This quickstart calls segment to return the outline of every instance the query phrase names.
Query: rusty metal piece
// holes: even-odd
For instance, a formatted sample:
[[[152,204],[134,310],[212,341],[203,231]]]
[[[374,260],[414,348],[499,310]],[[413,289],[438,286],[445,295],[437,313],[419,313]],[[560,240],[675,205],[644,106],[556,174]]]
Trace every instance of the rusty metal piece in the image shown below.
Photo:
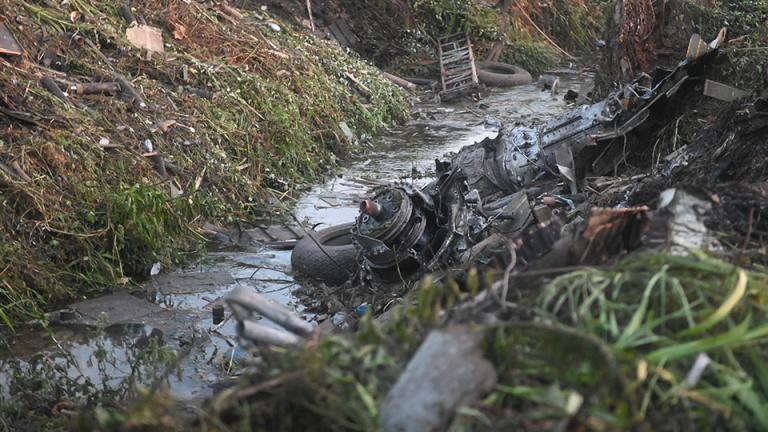
[[[727,34],[727,28],[722,28],[719,32],[717,38],[708,44],[697,34],[693,34],[690,40],[686,55],[686,60],[692,61],[701,57],[717,49],[725,42]]]
[[[578,257],[578,263],[583,264],[600,262],[607,258],[617,256],[625,251],[631,251],[639,247],[649,226],[649,215],[650,209],[646,206],[619,209],[609,208],[593,208],[592,214],[582,235],[582,240],[576,243],[580,246],[572,252]]]
[[[589,240],[594,240],[602,232],[608,230],[614,230],[616,227],[625,225],[627,221],[640,214],[646,214],[650,209],[646,206],[640,206],[642,207],[624,208],[617,209],[611,208],[593,208],[587,227],[584,232],[583,237]]]
[[[13,55],[20,56],[23,52],[23,50],[13,34],[11,32],[9,28],[4,23],[0,22],[0,54]]]
[[[87,83],[77,84],[71,87],[74,92],[79,95],[90,94],[98,94],[102,93],[107,94],[113,94],[117,93],[121,91],[121,85],[117,82],[105,82],[103,83]]]
[[[382,208],[379,204],[373,201],[369,200],[363,200],[360,205],[360,212],[368,215],[378,220],[381,215]]]

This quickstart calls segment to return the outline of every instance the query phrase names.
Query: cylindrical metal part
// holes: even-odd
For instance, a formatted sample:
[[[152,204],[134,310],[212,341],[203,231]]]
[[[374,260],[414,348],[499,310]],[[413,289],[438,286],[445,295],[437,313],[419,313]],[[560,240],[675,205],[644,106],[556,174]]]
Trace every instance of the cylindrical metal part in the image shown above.
[[[253,342],[282,346],[296,345],[302,342],[302,338],[293,333],[287,331],[272,327],[249,320],[238,323],[237,329],[239,334],[243,337]]]
[[[360,212],[368,215],[374,218],[378,219],[381,214],[382,208],[379,204],[373,201],[369,200],[363,200],[360,205]]]
[[[286,329],[297,334],[306,336],[311,334],[314,329],[312,325],[302,319],[293,312],[259,294],[252,290],[242,287],[237,287],[225,298],[230,307],[238,306],[250,313],[257,313],[267,318],[280,325]]]

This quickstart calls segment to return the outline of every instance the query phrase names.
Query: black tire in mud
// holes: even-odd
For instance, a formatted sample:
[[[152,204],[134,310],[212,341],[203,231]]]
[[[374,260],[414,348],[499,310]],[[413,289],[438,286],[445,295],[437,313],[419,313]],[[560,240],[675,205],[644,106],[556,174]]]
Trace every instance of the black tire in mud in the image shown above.
[[[329,227],[316,232],[310,230],[296,245],[292,253],[291,262],[294,273],[305,278],[321,281],[331,285],[340,285],[347,281],[356,271],[358,267],[357,251],[352,244],[351,231],[353,224],[347,223]]]
[[[529,72],[518,66],[508,64],[500,62],[482,61],[476,62],[477,71],[477,75],[480,82],[487,85],[497,87],[509,87],[533,83],[533,78]]]

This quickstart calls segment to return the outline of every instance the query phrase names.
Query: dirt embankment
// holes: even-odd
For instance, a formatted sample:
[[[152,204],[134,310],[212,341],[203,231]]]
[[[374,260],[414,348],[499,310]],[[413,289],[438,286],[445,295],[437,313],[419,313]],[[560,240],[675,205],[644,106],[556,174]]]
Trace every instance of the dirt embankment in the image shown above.
[[[721,28],[728,27],[727,39],[737,41],[736,52],[726,49],[732,67],[720,68],[721,76],[730,78],[731,83],[749,76],[755,77],[754,70],[744,63],[746,59],[760,55],[755,52],[738,51],[751,43],[757,44],[765,38],[765,21],[768,16],[768,4],[761,1],[708,1],[674,0],[659,2],[647,0],[614,0],[607,15],[607,25],[603,36],[606,43],[596,84],[601,95],[605,95],[612,87],[635,79],[639,73],[649,72],[656,66],[673,67],[684,57],[692,34],[699,34],[706,40],[714,39]],[[751,89],[763,84],[759,79],[738,83]],[[732,62],[736,57],[741,64]]]
[[[692,34],[700,34],[706,42],[716,38],[721,28],[727,27],[727,41],[707,78],[743,90],[747,96],[736,101],[729,102],[705,96],[703,80],[692,88],[684,105],[670,107],[667,113],[670,119],[663,128],[646,132],[635,147],[636,151],[628,162],[629,173],[652,175],[640,182],[632,200],[633,204],[656,204],[659,192],[665,188],[688,185],[716,194],[722,203],[708,223],[733,250],[763,247],[763,235],[766,231],[765,206],[759,202],[761,194],[743,185],[768,181],[768,160],[764,157],[766,129],[765,117],[768,60],[763,55],[767,38],[768,3],[762,2],[716,2],[706,7],[698,2],[682,0],[650,3],[643,0],[619,0],[614,2],[613,12],[609,18],[604,63],[597,77],[598,91],[604,93],[619,83],[632,79],[641,73],[652,73],[653,67],[673,67],[684,57]],[[758,253],[753,257],[764,263],[765,259]],[[674,164],[674,169],[666,170],[661,167]]]
[[[344,121],[355,133],[372,132],[407,115],[405,95],[364,61],[346,55],[338,46],[320,40],[259,10],[248,13],[220,2],[189,2],[178,0],[133,1],[130,8],[119,3],[90,0],[67,2],[2,0],[0,25],[17,39],[20,52],[0,55],[0,225],[2,281],[0,288],[0,315],[7,322],[36,315],[41,305],[128,281],[127,277],[145,275],[154,262],[170,264],[181,258],[180,251],[201,239],[195,228],[208,218],[232,221],[254,214],[268,198],[276,201],[300,182],[328,172],[336,159],[354,149],[354,139],[345,134]],[[137,37],[129,42],[128,29]]]
[[[316,34],[327,39],[337,39],[343,46],[352,50],[381,67],[386,67],[401,57],[408,54],[414,47],[409,45],[410,39],[408,22],[408,9],[405,2],[397,0],[359,0],[354,2],[334,0],[314,0],[310,2],[312,20],[305,0],[275,0],[263,1],[241,0],[235,3],[246,9],[258,11],[263,5],[285,20],[309,30],[314,27]]]

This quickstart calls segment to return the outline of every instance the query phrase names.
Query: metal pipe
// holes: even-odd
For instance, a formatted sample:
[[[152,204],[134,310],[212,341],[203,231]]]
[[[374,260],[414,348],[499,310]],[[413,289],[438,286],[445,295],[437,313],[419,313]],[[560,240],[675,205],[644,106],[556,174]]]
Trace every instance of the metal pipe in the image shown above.
[[[376,219],[378,219],[382,212],[382,207],[377,203],[373,201],[369,200],[363,200],[360,205],[360,212],[368,215]]]
[[[238,287],[228,294],[225,300],[230,307],[235,312],[238,319],[242,321],[247,317],[242,317],[243,312],[250,314],[257,313],[269,319],[293,333],[304,336],[310,335],[313,331],[313,326],[299,317],[293,312],[246,287]]]
[[[251,320],[246,320],[238,324],[237,330],[240,335],[252,342],[281,346],[299,345],[303,340],[295,334],[290,332],[255,322]]]

